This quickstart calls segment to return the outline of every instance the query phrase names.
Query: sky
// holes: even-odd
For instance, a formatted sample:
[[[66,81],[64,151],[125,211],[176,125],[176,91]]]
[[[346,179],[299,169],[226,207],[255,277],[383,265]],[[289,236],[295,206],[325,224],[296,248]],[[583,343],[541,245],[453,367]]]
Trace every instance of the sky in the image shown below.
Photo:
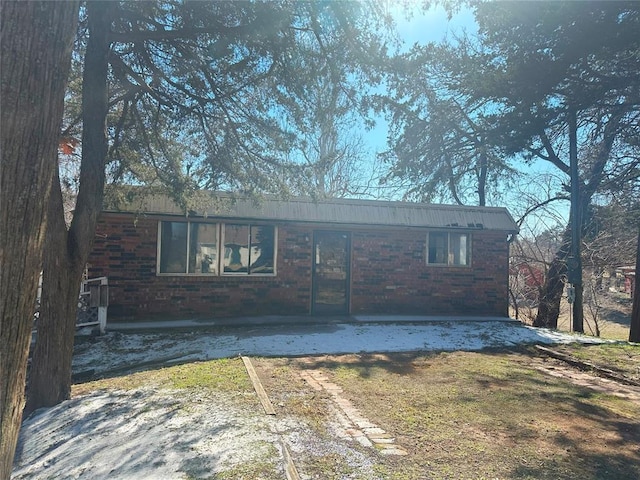
[[[439,41],[466,30],[469,33],[475,32],[477,28],[472,10],[464,9],[454,15],[449,19],[446,10],[441,6],[436,6],[425,12],[417,12],[409,19],[398,9],[394,15],[399,33],[409,47],[415,43],[426,43],[432,41]]]
[[[460,12],[449,19],[446,10],[441,6],[437,6],[425,11],[418,8],[416,3],[415,12],[408,18],[402,7],[392,7],[391,10],[400,38],[405,42],[402,51],[408,51],[414,44],[425,44],[431,42],[437,42],[453,36],[463,31],[472,32],[477,28],[472,11],[467,9]],[[376,122],[376,127],[366,133],[365,140],[374,153],[386,150],[387,125],[383,118],[379,118]]]

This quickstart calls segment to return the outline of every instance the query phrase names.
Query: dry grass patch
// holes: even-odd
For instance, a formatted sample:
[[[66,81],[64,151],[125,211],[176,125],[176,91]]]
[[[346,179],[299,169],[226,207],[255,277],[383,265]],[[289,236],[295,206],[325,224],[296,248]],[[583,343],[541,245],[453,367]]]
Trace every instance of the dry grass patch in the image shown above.
[[[640,381],[640,345],[620,342],[622,343],[598,344],[575,344],[554,346],[553,349],[572,356],[579,360],[588,362],[600,367],[609,369],[619,373],[635,381]]]
[[[410,455],[401,459],[381,458],[376,468],[381,478],[398,479],[462,478],[467,479],[495,478],[516,479],[627,479],[640,477],[640,405],[598,393],[540,373],[527,367],[527,354],[455,352],[422,356],[400,355],[355,355],[317,359],[314,368],[322,368],[364,415],[396,437],[397,443],[409,451]]]
[[[132,390],[144,387],[151,387],[171,389],[194,389],[207,390],[238,394],[250,394],[253,390],[242,361],[238,358],[208,361],[204,362],[196,362],[134,373],[77,384],[72,386],[72,395],[75,396],[99,390]]]

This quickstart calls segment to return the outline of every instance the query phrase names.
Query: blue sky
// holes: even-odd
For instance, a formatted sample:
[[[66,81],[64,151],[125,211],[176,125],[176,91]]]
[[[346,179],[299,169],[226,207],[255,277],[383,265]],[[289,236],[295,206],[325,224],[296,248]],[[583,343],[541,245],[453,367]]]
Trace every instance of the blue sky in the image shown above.
[[[425,44],[431,42],[438,42],[446,38],[450,39],[463,31],[474,32],[477,28],[473,14],[471,10],[465,9],[454,15],[449,19],[447,13],[443,7],[437,6],[425,11],[420,7],[420,2],[414,1],[412,14],[409,19],[403,8],[399,6],[390,7],[391,12],[394,17],[399,35],[404,42],[403,51],[407,51],[415,44]],[[384,119],[379,119],[375,128],[366,134],[365,138],[373,153],[382,151],[386,149],[386,136],[387,128]]]
[[[410,19],[406,19],[399,7],[391,8],[397,24],[397,29],[409,48],[415,43],[425,43],[433,41],[439,41],[465,30],[470,33],[475,31],[477,27],[475,21],[472,11],[468,9],[461,10],[450,19],[447,13],[443,7],[438,6],[425,11],[416,11]]]
[[[425,44],[431,42],[438,42],[446,38],[450,39],[463,31],[474,32],[477,28],[472,11],[467,9],[461,11],[449,19],[444,7],[438,6],[425,11],[420,7],[420,3],[414,1],[414,11],[409,19],[404,10],[399,6],[390,7],[391,12],[394,17],[399,35],[404,42],[403,51],[407,51],[415,44]],[[387,149],[387,124],[383,118],[378,118],[376,122],[376,127],[370,131],[364,132],[364,139],[371,150],[371,156]]]
[[[444,7],[438,6],[425,11],[420,8],[420,2],[413,0],[414,13],[408,20],[401,7],[391,7],[391,11],[394,16],[400,36],[405,42],[403,50],[409,50],[415,43],[422,44],[441,41],[445,39],[454,40],[455,36],[465,31],[472,34],[478,30],[473,13],[470,9],[462,9],[449,19]],[[557,181],[551,181],[548,176],[559,175],[556,170],[540,160],[528,166],[520,165],[525,169],[535,173],[526,191],[517,193],[517,199],[504,198],[504,204],[516,218],[522,206],[516,207],[525,197],[533,198],[541,194],[543,190],[553,191]],[[564,222],[568,216],[568,202],[556,205],[557,209],[550,209],[548,213],[542,217],[530,219],[538,225],[528,225],[533,230],[546,229],[557,221]],[[371,155],[386,149],[387,126],[384,119],[379,119],[375,129],[365,133],[364,138],[371,149]],[[508,198],[510,189],[508,187],[505,192]]]

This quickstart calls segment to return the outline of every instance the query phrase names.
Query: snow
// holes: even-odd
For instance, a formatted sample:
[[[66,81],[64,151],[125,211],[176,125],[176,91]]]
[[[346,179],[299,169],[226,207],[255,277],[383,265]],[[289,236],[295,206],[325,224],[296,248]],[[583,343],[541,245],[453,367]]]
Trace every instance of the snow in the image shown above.
[[[389,352],[479,350],[486,348],[538,343],[549,344],[601,341],[592,337],[569,334],[547,329],[528,327],[516,322],[464,322],[448,321],[433,323],[394,323],[303,325],[282,325],[260,326],[228,329],[221,332],[203,331],[125,334],[112,332],[103,337],[96,337],[94,344],[86,345],[84,352],[74,355],[74,371],[79,372],[92,369],[97,373],[119,367],[162,358],[174,357],[181,360],[206,360],[239,356],[293,356],[371,352],[384,353]]]
[[[319,439],[304,425],[282,413],[275,417],[266,417],[256,403],[242,401],[231,394],[217,394],[210,397],[148,387],[131,391],[98,391],[74,398],[52,408],[37,411],[24,421],[14,464],[13,479],[101,479],[180,479],[209,477],[233,466],[255,461],[268,463],[285,478],[280,442],[284,440],[294,452],[315,455],[337,454],[361,472],[371,468],[372,461],[345,438]],[[470,350],[535,343],[550,344],[601,341],[595,338],[529,327],[513,322],[449,322],[411,324],[341,324],[294,326],[261,326],[211,331],[144,333],[126,334],[115,332],[77,344],[72,367],[75,373],[91,370],[97,375],[120,367],[169,358],[176,361],[203,360],[238,356],[293,356],[348,353]]]

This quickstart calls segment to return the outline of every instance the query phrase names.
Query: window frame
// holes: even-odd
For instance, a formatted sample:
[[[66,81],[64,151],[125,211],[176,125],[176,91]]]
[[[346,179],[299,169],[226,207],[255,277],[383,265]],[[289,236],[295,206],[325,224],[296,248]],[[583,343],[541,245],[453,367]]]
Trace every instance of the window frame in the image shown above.
[[[278,229],[277,225],[266,223],[234,222],[229,222],[185,221],[168,219],[166,220],[158,220],[156,248],[156,276],[202,277],[240,276],[253,277],[273,277],[277,275]],[[233,225],[238,226],[246,226],[248,229],[248,239],[251,243],[251,233],[253,228],[262,228],[269,227],[273,229],[273,272],[265,272],[251,273],[251,265],[248,263],[246,272],[224,272],[225,236],[225,227]],[[191,250],[190,245],[191,241],[192,227],[193,224],[215,225],[216,251],[215,272],[189,272]],[[185,224],[187,233],[186,239],[185,264],[185,272],[161,272],[163,223],[176,223]]]
[[[272,224],[267,224],[246,222],[242,223],[229,222],[229,223],[221,223],[219,255],[220,261],[219,276],[226,276],[271,277],[276,275],[278,243],[278,229],[276,225]],[[247,261],[247,271],[225,271],[224,259],[226,253],[225,234],[228,226],[246,227],[248,232],[249,257]],[[251,273],[251,249],[253,242],[251,236],[253,228],[260,228],[269,227],[273,228],[273,272],[265,272]]]
[[[219,275],[219,263],[220,265],[219,252],[220,232],[221,222],[190,221],[160,220],[158,222],[157,242],[156,247],[157,252],[156,259],[156,276],[186,276],[190,277],[199,276],[203,276],[207,277]],[[192,226],[193,224],[215,225],[216,229],[215,235],[216,241],[216,258],[215,262],[216,267],[214,272],[189,272],[191,248],[190,249]],[[185,272],[161,272],[162,248],[162,235],[164,223],[176,223],[185,224],[187,233],[185,251]]]
[[[433,230],[426,233],[425,256],[425,264],[430,267],[467,268],[471,268],[472,258],[472,234],[469,232],[463,232],[440,230]],[[446,253],[446,263],[429,261],[430,255],[430,238],[432,234],[446,235],[447,250]],[[451,236],[453,235],[466,236],[466,255],[465,257],[466,263],[453,263],[452,259],[455,259],[455,253],[452,249],[452,245]]]

